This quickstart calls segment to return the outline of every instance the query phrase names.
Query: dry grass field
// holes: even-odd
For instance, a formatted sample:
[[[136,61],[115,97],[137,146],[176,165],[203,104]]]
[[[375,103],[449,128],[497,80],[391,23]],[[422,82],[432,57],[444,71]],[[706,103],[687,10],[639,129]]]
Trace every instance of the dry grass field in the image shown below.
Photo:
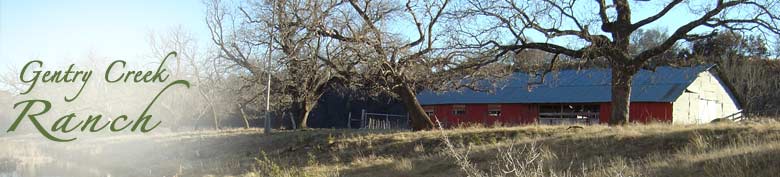
[[[260,129],[246,129],[118,136],[103,138],[82,139],[73,143],[40,142],[36,136],[6,137],[0,139],[0,176],[651,176],[773,176],[780,173],[780,122],[757,123],[724,123],[688,126],[663,124],[635,125],[621,127],[585,126],[581,129],[570,129],[566,126],[473,127],[421,132],[316,129],[303,131],[284,131],[265,136]]]

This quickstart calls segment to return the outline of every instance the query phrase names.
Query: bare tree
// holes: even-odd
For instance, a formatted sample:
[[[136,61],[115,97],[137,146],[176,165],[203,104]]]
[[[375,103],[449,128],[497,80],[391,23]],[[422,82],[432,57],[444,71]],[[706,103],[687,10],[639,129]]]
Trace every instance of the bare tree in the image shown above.
[[[319,57],[344,77],[350,77],[349,81],[358,82],[359,86],[368,87],[397,96],[401,100],[409,114],[410,123],[412,130],[428,130],[434,127],[433,122],[420,105],[416,97],[417,92],[422,89],[445,90],[467,87],[477,89],[479,78],[489,78],[501,75],[506,72],[476,72],[481,68],[488,66],[490,58],[481,53],[469,53],[450,49],[449,38],[446,28],[451,24],[445,21],[444,17],[453,3],[448,0],[420,1],[370,1],[348,0],[338,5],[323,23],[317,25],[315,30],[323,37],[336,40],[349,51],[348,62],[339,64],[323,57]],[[395,30],[415,31],[409,35],[401,34]],[[496,68],[491,71],[505,71],[510,68]]]
[[[21,69],[15,67],[9,66],[7,66],[4,73],[0,73],[0,90],[4,90],[11,93],[16,94],[24,92],[26,87],[28,86],[27,84],[23,83],[18,79]]]
[[[779,34],[780,17],[778,17],[778,1],[766,0],[762,1],[740,0],[690,1],[678,0],[643,2],[624,0],[603,0],[587,1],[565,0],[540,0],[528,1],[506,0],[466,0],[465,4],[469,7],[453,15],[463,20],[477,21],[481,23],[465,23],[458,29],[465,47],[498,49],[502,51],[499,55],[531,49],[539,50],[586,60],[605,58],[612,69],[611,89],[612,89],[610,126],[628,123],[632,78],[641,68],[645,67],[650,59],[663,53],[680,41],[693,41],[713,37],[721,28],[736,31],[751,31],[769,34]],[[683,9],[688,11],[696,18],[673,30],[670,35],[659,44],[632,54],[630,49],[631,35],[640,29],[657,22],[663,17],[670,16],[669,11]],[[644,8],[652,8],[650,3],[661,4],[657,12],[646,18],[638,19],[632,15],[632,7],[640,4]],[[527,39],[533,34],[542,34],[546,40],[537,42]]]
[[[411,0],[406,3],[405,9],[412,18],[419,36],[416,40],[405,43],[390,35],[386,28],[380,28],[395,12],[405,10],[390,3],[350,0],[347,7],[337,9],[344,15],[337,19],[333,18],[335,24],[345,24],[338,29],[334,28],[338,26],[328,26],[322,23],[319,27],[319,34],[352,45],[356,55],[355,64],[363,64],[368,68],[363,70],[364,83],[377,85],[384,90],[398,95],[403,102],[409,114],[411,127],[415,130],[423,130],[432,129],[434,124],[426,114],[416,98],[415,84],[414,79],[418,73],[406,71],[408,69],[413,69],[415,63],[422,63],[425,55],[433,51],[433,29],[441,15],[442,11],[447,7],[449,1],[440,2],[435,7],[431,4],[426,4],[426,10],[437,10],[428,12],[432,15],[418,16],[417,9],[413,9]],[[411,48],[421,46],[416,52],[410,52]],[[425,25],[421,20],[428,20]]]
[[[181,117],[193,117],[198,118],[206,114],[205,110],[209,110],[213,111],[214,115],[218,114],[215,108],[210,109],[206,109],[209,102],[204,102],[200,97],[203,89],[200,81],[200,63],[202,56],[193,37],[180,26],[169,30],[160,34],[150,33],[147,39],[151,50],[150,57],[164,56],[169,52],[173,51],[177,52],[177,57],[173,58],[166,62],[166,67],[171,69],[171,74],[174,78],[190,80],[197,91],[193,93],[187,92],[178,92],[167,95],[163,99],[159,101],[160,107],[172,113],[170,117],[180,117],[172,120],[175,122],[171,125],[172,130],[177,130],[180,126],[184,125],[187,120]],[[197,112],[190,110],[204,110]],[[218,117],[214,116],[215,122]],[[219,126],[215,124],[215,128]],[[183,100],[187,100],[182,103]]]
[[[210,4],[210,10],[208,22],[213,41],[221,51],[220,57],[229,60],[246,69],[256,77],[263,76],[265,72],[273,72],[267,70],[268,66],[263,66],[259,58],[272,59],[275,63],[277,88],[281,88],[280,93],[289,97],[289,103],[296,119],[295,124],[300,128],[306,128],[309,114],[316,105],[319,99],[327,89],[329,84],[341,80],[331,73],[331,69],[316,57],[323,52],[331,52],[332,48],[316,37],[316,31],[309,31],[311,25],[321,23],[322,18],[339,2],[335,1],[292,0],[288,1],[248,1],[230,13],[227,8],[220,7],[220,1],[215,1]],[[227,21],[227,17],[240,19],[237,24]],[[270,52],[270,58],[260,56],[255,53]]]

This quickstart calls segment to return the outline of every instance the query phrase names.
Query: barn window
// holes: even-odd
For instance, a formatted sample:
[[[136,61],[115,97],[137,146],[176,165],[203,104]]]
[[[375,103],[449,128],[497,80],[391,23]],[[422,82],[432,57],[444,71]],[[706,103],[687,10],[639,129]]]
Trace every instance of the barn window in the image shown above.
[[[453,113],[451,114],[456,115],[465,115],[466,110],[465,109],[465,105],[454,105],[453,108]]]
[[[539,108],[539,123],[544,124],[572,124],[576,123],[587,124],[594,124],[598,123],[599,118],[600,106],[593,104],[550,104],[548,105],[541,105]]]
[[[499,105],[488,105],[488,116],[495,117],[496,117],[500,116],[501,112],[501,106]]]
[[[434,114],[434,108],[427,107],[426,109],[425,107],[425,113],[430,117],[432,117]]]

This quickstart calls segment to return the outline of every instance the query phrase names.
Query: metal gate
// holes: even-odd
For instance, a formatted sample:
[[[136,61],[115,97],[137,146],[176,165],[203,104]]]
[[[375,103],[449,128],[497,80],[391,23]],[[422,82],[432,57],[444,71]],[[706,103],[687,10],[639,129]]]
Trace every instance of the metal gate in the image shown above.
[[[353,128],[353,124],[356,123],[360,126],[355,128],[362,129],[409,129],[408,116],[406,115],[389,114],[379,113],[373,113],[367,112],[364,108],[361,113],[359,118],[355,118],[354,119],[350,111],[348,125],[347,123],[348,128]]]

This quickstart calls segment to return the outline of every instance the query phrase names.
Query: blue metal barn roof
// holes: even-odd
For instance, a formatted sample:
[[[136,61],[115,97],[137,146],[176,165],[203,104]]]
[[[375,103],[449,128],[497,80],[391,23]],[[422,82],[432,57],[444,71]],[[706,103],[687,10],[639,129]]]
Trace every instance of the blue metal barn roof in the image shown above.
[[[537,81],[527,73],[514,73],[501,87],[495,88],[493,92],[481,92],[465,89],[440,93],[425,91],[419,93],[417,97],[421,105],[450,104],[508,103],[585,103],[610,102],[611,96],[611,70],[603,69],[565,70],[548,73],[543,84],[538,84],[532,90],[528,89],[528,80]],[[633,78],[631,98],[632,102],[674,102],[695,79],[699,73],[709,70],[715,65],[701,65],[693,67],[657,67],[655,72],[647,70],[641,70]]]

